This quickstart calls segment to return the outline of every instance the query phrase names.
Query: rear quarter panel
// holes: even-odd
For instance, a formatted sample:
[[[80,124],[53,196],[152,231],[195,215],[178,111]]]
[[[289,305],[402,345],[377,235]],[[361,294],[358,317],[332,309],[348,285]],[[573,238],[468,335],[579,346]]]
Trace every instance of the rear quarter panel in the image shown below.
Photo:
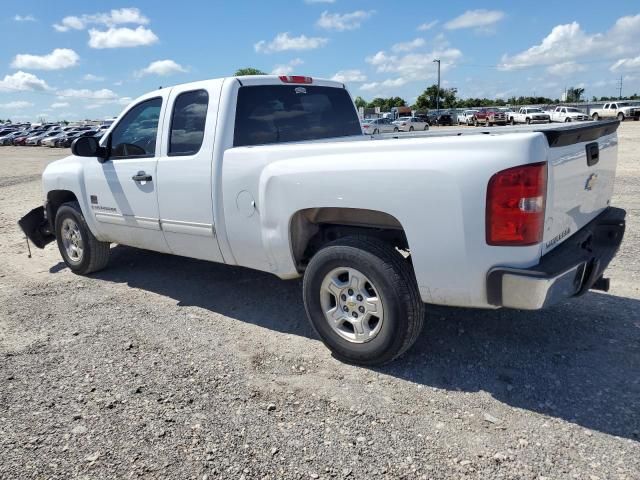
[[[512,166],[546,160],[548,145],[543,134],[529,132],[506,135],[482,135],[405,139],[393,139],[278,145],[232,148],[224,153],[222,177],[226,234],[237,264],[274,273],[283,278],[298,276],[292,254],[289,231],[291,218],[297,211],[308,208],[329,207],[362,208],[388,213],[400,222],[407,235],[421,297],[425,302],[449,305],[487,307],[485,280],[488,269],[497,265],[528,267],[538,263],[541,246],[521,247],[491,247],[485,243],[485,208],[487,184],[493,173]],[[247,217],[247,209],[238,203],[238,198],[255,200],[255,212]]]

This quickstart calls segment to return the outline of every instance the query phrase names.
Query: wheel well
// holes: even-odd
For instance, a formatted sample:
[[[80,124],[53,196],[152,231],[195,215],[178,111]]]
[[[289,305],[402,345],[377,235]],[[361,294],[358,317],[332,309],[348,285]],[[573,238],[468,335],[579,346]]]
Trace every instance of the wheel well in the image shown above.
[[[395,217],[384,212],[364,209],[327,207],[300,210],[293,215],[290,224],[290,238],[292,251],[298,271],[303,271],[311,258],[323,245],[342,237],[354,235],[366,235],[380,239],[398,249],[408,251],[409,247],[403,227]]]
[[[49,222],[51,231],[54,232],[55,217],[60,206],[65,203],[72,201],[78,201],[77,197],[73,192],[66,190],[53,190],[47,193],[47,215]]]

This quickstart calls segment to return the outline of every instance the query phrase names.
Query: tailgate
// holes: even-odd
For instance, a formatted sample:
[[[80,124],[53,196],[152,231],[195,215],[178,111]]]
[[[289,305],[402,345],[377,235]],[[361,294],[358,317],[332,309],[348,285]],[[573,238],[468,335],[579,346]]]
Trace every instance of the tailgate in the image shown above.
[[[542,131],[549,142],[547,199],[542,254],[552,250],[591,221],[610,204],[613,191],[617,159],[617,130],[619,122],[615,121],[597,122]]]

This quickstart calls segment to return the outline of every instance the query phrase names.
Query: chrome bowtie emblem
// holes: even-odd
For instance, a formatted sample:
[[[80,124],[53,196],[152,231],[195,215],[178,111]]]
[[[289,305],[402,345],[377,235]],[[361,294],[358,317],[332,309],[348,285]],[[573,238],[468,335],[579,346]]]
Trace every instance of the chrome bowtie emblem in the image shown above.
[[[584,189],[588,191],[591,191],[595,184],[596,184],[598,176],[597,174],[593,173],[587,178]]]

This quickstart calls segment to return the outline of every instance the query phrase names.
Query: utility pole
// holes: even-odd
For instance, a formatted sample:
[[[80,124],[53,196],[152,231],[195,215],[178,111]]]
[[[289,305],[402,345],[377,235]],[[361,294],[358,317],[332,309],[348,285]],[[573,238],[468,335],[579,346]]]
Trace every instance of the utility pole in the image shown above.
[[[618,84],[619,92],[619,100],[622,100],[622,91],[623,81],[623,77],[621,76]]]
[[[432,62],[437,63],[438,67],[437,76],[437,95],[436,99],[437,105],[437,111],[439,114],[439,110],[440,90],[440,59],[436,59]]]

